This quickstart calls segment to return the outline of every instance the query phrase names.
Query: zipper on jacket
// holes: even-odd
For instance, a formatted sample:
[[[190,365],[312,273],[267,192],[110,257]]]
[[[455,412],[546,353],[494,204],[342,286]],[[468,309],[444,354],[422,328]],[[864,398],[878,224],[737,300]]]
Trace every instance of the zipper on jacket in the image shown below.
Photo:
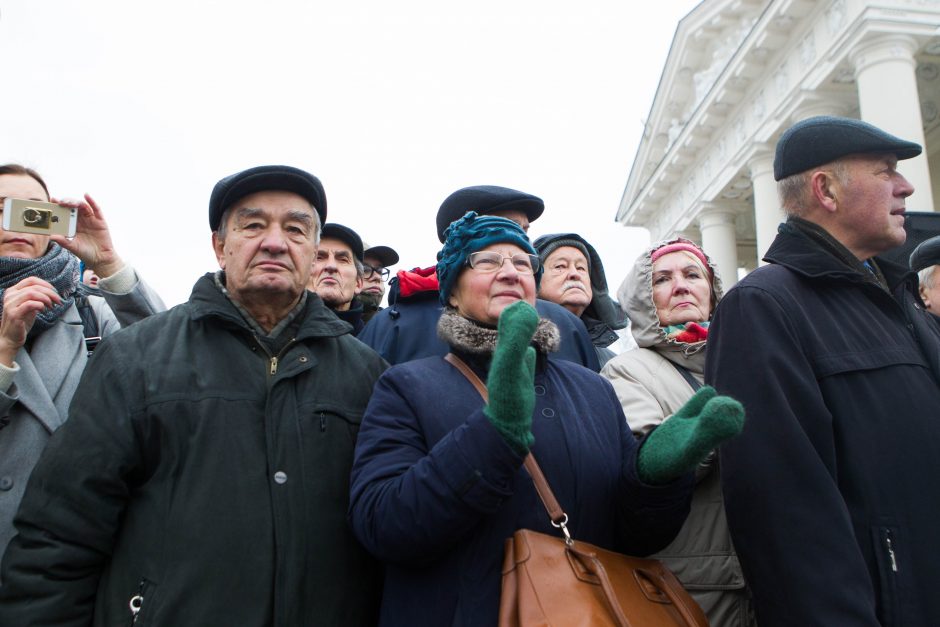
[[[146,580],[140,579],[138,593],[131,597],[128,604],[132,617],[132,626],[137,623],[139,614],[141,610],[144,599],[144,591]]]
[[[893,547],[892,533],[890,529],[886,529],[884,535],[884,540],[888,555],[890,559],[890,567],[893,572],[898,572],[898,568],[896,558],[896,554]]]
[[[296,338],[291,338],[285,345],[277,355],[271,355],[265,344],[261,342],[257,335],[252,335],[256,343],[269,358],[269,374],[273,376],[277,373],[279,365],[279,358],[296,342]]]

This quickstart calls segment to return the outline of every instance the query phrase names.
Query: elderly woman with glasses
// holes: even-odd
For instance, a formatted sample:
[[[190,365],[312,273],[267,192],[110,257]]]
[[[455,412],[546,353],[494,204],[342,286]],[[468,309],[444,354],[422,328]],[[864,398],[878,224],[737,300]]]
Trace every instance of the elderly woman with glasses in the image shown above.
[[[541,274],[538,257],[520,226],[509,220],[470,212],[450,226],[437,268],[444,311],[437,332],[457,355],[487,384],[490,399],[486,403],[463,373],[439,356],[393,366],[379,379],[360,428],[351,481],[351,523],[362,544],[387,565],[380,624],[493,625],[497,623],[504,541],[520,527],[557,535],[522,464],[531,450],[570,520],[569,528],[576,539],[631,554],[648,554],[663,547],[674,537],[687,514],[693,481],[691,470],[719,442],[740,430],[744,412],[736,402],[706,389],[686,408],[685,419],[656,431],[640,444],[632,437],[619,402],[609,383],[585,368],[549,357],[560,341],[554,323],[540,318],[533,307]]]

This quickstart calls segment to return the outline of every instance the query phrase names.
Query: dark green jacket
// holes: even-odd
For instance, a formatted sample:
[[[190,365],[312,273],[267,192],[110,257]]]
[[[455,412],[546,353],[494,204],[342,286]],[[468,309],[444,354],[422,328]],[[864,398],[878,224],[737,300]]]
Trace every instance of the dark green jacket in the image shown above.
[[[131,625],[131,599],[143,597],[135,625],[277,626],[374,624],[380,591],[380,572],[353,537],[346,520],[352,454],[361,418],[376,380],[386,366],[379,356],[349,335],[350,327],[333,316],[316,296],[310,293],[293,340],[273,359],[208,274],[198,281],[189,302],[128,328],[102,343],[86,369],[66,424],[54,435],[34,472],[15,523],[18,531],[4,559],[0,606],[0,625]]]

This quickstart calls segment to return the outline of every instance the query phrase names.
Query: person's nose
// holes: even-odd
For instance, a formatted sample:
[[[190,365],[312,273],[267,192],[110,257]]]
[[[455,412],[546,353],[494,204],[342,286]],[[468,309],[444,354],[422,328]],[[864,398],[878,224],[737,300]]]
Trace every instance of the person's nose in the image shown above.
[[[686,294],[690,292],[690,288],[688,280],[684,277],[680,276],[681,277],[676,278],[673,286],[673,294]]]
[[[899,183],[897,189],[896,195],[901,197],[906,198],[912,195],[914,191],[914,187],[904,176],[899,174]]]
[[[513,263],[512,257],[503,257],[502,264],[497,274],[498,279],[515,282],[519,280],[520,274]]]
[[[274,226],[265,232],[261,245],[262,250],[271,254],[281,254],[286,251],[288,242],[286,233],[278,226]]]

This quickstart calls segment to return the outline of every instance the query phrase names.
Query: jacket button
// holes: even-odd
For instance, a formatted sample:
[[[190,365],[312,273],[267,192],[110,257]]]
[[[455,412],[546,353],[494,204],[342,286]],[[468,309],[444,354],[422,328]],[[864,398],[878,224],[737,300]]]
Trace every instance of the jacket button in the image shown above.
[[[545,388],[544,386],[539,384],[534,386],[534,391],[536,395],[541,396],[545,394]]]
[[[298,360],[302,363],[306,363],[308,360],[309,359],[305,356],[301,356]]]
[[[283,484],[287,482],[287,474],[282,471],[277,471],[274,475],[275,482],[279,484]]]
[[[5,476],[0,479],[0,490],[6,491],[10,490],[13,486],[13,480],[10,476]]]
[[[542,411],[542,415],[547,418],[552,418],[555,416],[555,412],[553,409],[549,408],[544,408]]]

